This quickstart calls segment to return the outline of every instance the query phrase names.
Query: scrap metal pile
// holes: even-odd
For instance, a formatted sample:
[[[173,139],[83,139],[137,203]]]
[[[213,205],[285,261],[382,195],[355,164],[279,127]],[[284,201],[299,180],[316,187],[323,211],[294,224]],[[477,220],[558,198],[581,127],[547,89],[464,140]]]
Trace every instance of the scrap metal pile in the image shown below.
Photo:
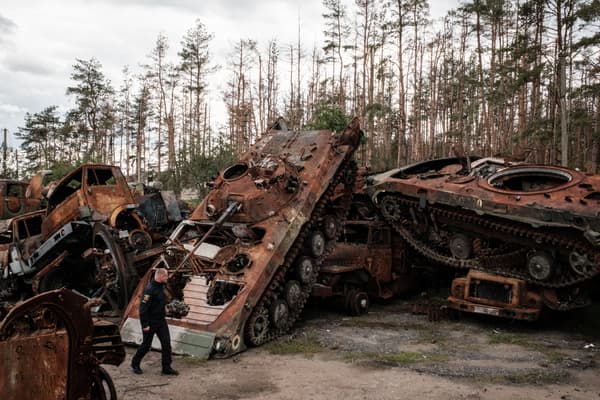
[[[498,158],[459,157],[430,160],[375,175],[357,169],[352,159],[362,135],[356,118],[343,132],[270,130],[235,164],[223,170],[210,185],[211,190],[188,219],[184,220],[173,193],[155,190],[138,193],[130,189],[118,167],[86,163],[71,172],[51,189],[45,210],[40,199],[41,176],[26,188],[22,182],[0,182],[0,195],[6,196],[0,229],[0,319],[18,302],[65,286],[96,302],[90,310],[123,315],[121,334],[126,342],[141,341],[138,310],[141,292],[151,277],[153,268],[169,268],[170,324],[174,351],[201,356],[225,357],[264,343],[287,332],[298,319],[309,297],[338,299],[352,316],[366,312],[371,298],[388,299],[417,287],[412,277],[418,262],[436,270],[455,271],[448,305],[456,310],[529,320],[537,319],[543,306],[564,311],[588,304],[587,290],[600,270],[600,177],[559,167],[510,163]]]
[[[118,313],[127,305],[132,290],[149,265],[162,249],[157,246],[181,219],[175,198],[167,192],[153,193],[135,198],[118,167],[98,164],[85,164],[72,171],[55,185],[48,197],[46,209],[19,214],[3,222],[4,226],[0,234],[0,303],[11,304],[49,290],[65,287],[73,289],[90,298],[100,298],[104,301],[100,308]]]

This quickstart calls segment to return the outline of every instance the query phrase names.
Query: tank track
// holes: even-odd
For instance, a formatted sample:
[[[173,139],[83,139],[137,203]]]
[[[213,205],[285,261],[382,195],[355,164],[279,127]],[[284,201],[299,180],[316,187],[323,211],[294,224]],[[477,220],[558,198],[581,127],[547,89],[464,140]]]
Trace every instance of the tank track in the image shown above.
[[[346,218],[351,206],[354,183],[356,177],[357,167],[350,154],[337,171],[327,189],[315,206],[309,220],[305,223],[278,270],[263,295],[257,303],[245,324],[244,331],[246,342],[253,346],[258,346],[270,341],[286,333],[298,319],[309,297],[316,282],[320,267],[323,261],[332,250],[342,230],[341,222]],[[340,183],[344,183],[344,191],[339,203],[332,212],[339,223],[334,238],[327,241],[322,255],[318,258],[313,258],[314,268],[310,281],[302,286],[302,290],[298,305],[295,309],[289,308],[289,316],[285,322],[284,326],[274,329],[270,327],[271,323],[269,307],[278,299],[282,297],[286,283],[290,278],[296,260],[303,255],[305,240],[315,228],[319,228],[323,218],[329,210],[327,208],[332,206],[332,199],[335,189]],[[253,328],[262,327],[258,332]]]
[[[434,218],[441,218],[447,221],[453,221],[461,226],[469,225],[491,231],[523,241],[531,241],[540,246],[551,248],[561,248],[571,251],[576,250],[583,254],[588,254],[594,266],[584,275],[575,272],[568,266],[558,271],[546,281],[533,278],[525,269],[523,262],[526,249],[518,249],[511,252],[493,252],[476,258],[466,259],[459,259],[442,253],[429,244],[419,239],[414,229],[414,224],[402,215],[401,209],[419,208],[419,201],[392,194],[386,194],[379,198],[377,205],[381,210],[384,217],[392,226],[397,233],[417,252],[431,261],[455,268],[464,269],[475,269],[491,273],[518,278],[542,287],[557,288],[572,286],[589,280],[600,272],[600,249],[596,249],[584,240],[577,240],[549,232],[544,233],[528,225],[511,221],[503,221],[497,218],[481,216],[467,210],[455,209],[450,209],[437,205],[427,205],[427,213]]]

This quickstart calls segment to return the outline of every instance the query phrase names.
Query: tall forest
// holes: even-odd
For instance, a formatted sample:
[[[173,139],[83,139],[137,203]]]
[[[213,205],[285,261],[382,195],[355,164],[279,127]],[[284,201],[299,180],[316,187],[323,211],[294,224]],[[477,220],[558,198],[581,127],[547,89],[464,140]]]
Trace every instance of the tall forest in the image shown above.
[[[230,50],[227,65],[216,67],[211,55],[212,35],[199,18],[180,40],[160,34],[148,47],[148,56],[135,71],[124,66],[120,82],[109,82],[98,59],[75,59],[66,93],[76,106],[64,114],[54,105],[27,116],[16,134],[21,144],[17,159],[3,167],[5,175],[24,176],[40,169],[66,170],[82,162],[119,164],[128,178],[142,182],[161,181],[167,189],[202,188],[203,182],[250,147],[278,118],[283,118],[291,129],[342,129],[353,116],[359,116],[366,136],[358,154],[359,164],[381,171],[424,159],[451,155],[457,152],[487,156],[500,156],[546,164],[560,164],[598,174],[600,150],[600,0],[475,0],[463,2],[442,18],[432,19],[430,5],[426,0],[322,0],[323,43],[305,43],[300,21],[296,41],[284,44],[275,38],[262,44],[251,38],[239,39]],[[207,95],[215,86],[212,82],[216,68],[226,69],[228,78],[219,94],[225,106],[224,116],[216,115]]]

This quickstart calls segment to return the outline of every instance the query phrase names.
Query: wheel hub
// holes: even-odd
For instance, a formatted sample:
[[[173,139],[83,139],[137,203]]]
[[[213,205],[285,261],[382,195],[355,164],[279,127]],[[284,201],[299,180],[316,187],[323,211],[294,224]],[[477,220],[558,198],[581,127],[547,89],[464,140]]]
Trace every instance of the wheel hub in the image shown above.
[[[450,250],[452,254],[455,258],[462,259],[467,259],[471,257],[473,249],[473,244],[471,239],[467,235],[459,233],[452,236],[449,243]]]
[[[537,251],[529,255],[528,264],[528,271],[532,277],[538,280],[545,280],[549,279],[552,275],[554,271],[554,258],[549,254],[545,252],[541,251]]]
[[[570,253],[569,258],[569,262],[571,267],[577,274],[581,275],[586,276],[590,275],[593,271],[594,265],[587,254],[582,254],[574,250]]]

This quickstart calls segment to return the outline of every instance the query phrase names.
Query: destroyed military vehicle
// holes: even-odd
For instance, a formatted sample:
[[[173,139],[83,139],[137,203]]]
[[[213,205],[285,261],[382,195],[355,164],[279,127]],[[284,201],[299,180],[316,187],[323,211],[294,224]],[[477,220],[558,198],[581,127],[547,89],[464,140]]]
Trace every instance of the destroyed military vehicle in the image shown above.
[[[543,307],[543,291],[547,291],[546,297],[551,297],[554,290],[535,287],[531,287],[524,280],[487,273],[475,270],[470,270],[465,277],[453,279],[450,295],[447,299],[449,308],[461,312],[482,314],[520,320],[533,321],[538,319]]]
[[[13,302],[43,291],[65,287],[73,289],[88,297],[102,297],[105,302],[104,308],[116,311],[122,310],[127,303],[131,291],[160,250],[153,247],[157,229],[165,220],[173,225],[182,219],[175,213],[170,214],[174,209],[155,196],[145,199],[145,210],[151,210],[148,218],[141,212],[119,168],[114,166],[95,164],[85,164],[68,173],[48,195],[47,210],[20,215],[8,221],[7,227],[0,236],[0,301]],[[147,221],[155,221],[154,226]],[[158,200],[160,205],[153,206]]]
[[[183,221],[170,237],[166,251],[153,267],[166,267],[172,272],[167,286],[173,298],[184,302],[190,309],[185,317],[169,320],[174,350],[198,356],[226,357],[244,350],[248,346],[258,346],[288,331],[299,316],[313,288],[323,260],[334,245],[351,202],[356,170],[352,157],[359,144],[362,134],[356,118],[343,132],[317,131],[305,132],[271,129],[233,165],[223,170],[211,185],[211,190],[192,214],[189,220]],[[127,309],[121,332],[124,340],[135,342],[141,339],[138,309],[141,292],[151,276],[150,272],[139,285]],[[345,195],[333,197],[337,185],[344,185]]]
[[[556,166],[518,164],[512,165],[501,159],[456,157],[421,162],[374,176],[367,190],[382,214],[412,249],[432,262],[467,271],[471,269],[522,280],[531,288],[541,287],[542,302],[552,308],[563,309],[578,307],[585,303],[583,286],[599,273],[600,261],[600,177]]]

